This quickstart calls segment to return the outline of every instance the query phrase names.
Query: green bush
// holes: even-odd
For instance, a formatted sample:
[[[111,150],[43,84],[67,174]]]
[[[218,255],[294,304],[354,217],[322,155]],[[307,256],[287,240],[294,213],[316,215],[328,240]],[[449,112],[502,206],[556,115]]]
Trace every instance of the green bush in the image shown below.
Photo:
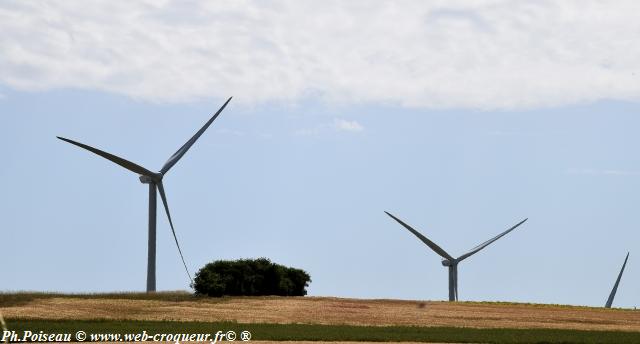
[[[225,260],[215,261],[207,264],[196,273],[193,284],[196,294],[216,297],[225,296],[263,296],[268,295],[291,296],[303,296],[307,294],[306,288],[311,281],[310,275],[303,270],[284,266],[272,262],[266,258],[242,259],[233,261]]]

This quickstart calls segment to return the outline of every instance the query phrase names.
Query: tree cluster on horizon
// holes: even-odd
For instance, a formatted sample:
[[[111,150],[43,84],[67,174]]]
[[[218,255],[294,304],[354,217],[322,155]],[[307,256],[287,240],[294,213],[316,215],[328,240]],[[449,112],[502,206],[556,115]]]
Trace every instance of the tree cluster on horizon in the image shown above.
[[[256,259],[220,260],[208,263],[196,273],[192,286],[196,294],[215,297],[226,296],[264,296],[268,295],[289,296],[303,296],[307,294],[306,288],[311,281],[310,275],[306,271],[277,264],[266,258]]]

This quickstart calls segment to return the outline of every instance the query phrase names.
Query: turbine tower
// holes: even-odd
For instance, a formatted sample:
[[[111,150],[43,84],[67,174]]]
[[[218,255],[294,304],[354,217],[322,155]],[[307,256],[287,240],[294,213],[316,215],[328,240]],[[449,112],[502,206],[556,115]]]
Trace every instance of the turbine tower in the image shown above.
[[[204,125],[201,129],[169,158],[159,172],[153,172],[145,168],[127,160],[106,152],[72,140],[58,136],[57,138],[87,150],[115,163],[135,173],[139,174],[139,178],[142,183],[149,185],[148,239],[147,289],[147,293],[156,291],[156,201],[157,192],[159,192],[164,206],[177,248],[183,263],[185,270],[191,281],[193,281],[188,269],[177,238],[170,214],[162,180],[165,175],[185,154],[196,141],[218,116],[227,105],[232,98],[229,98],[222,106]]]
[[[625,259],[621,269],[611,292],[606,302],[605,307],[606,308],[611,308],[612,304],[618,288],[621,278],[627,262],[629,256],[629,252],[628,252]]]
[[[486,247],[503,236],[507,234],[519,226],[527,220],[526,218],[512,227],[493,238],[475,247],[468,252],[456,258],[453,257],[439,246],[411,227],[390,213],[385,211],[385,213],[403,226],[417,237],[430,248],[435,252],[442,257],[442,265],[448,267],[449,275],[449,301],[458,301],[458,272],[457,268],[459,263],[465,259],[473,255]]]

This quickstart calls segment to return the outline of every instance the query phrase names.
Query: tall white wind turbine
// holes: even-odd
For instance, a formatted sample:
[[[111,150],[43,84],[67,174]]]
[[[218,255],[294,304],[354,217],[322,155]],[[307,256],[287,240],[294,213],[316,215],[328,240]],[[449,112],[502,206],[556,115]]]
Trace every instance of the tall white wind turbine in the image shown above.
[[[227,105],[232,98],[229,98],[222,106],[204,125],[201,129],[169,158],[159,172],[153,172],[145,168],[127,160],[106,152],[72,140],[58,136],[57,138],[87,150],[121,166],[128,170],[138,174],[141,182],[149,185],[148,237],[148,253],[147,276],[147,292],[154,292],[156,289],[156,201],[157,192],[159,192],[164,206],[176,245],[186,272],[190,280],[192,280],[179,244],[170,214],[163,184],[163,177],[185,154],[217,117]]]
[[[519,226],[527,220],[526,218],[512,227],[491,239],[475,247],[468,252],[456,258],[452,256],[432,241],[407,224],[388,212],[385,211],[386,214],[395,220],[421,240],[424,243],[435,252],[442,257],[442,265],[448,267],[449,275],[449,301],[458,301],[458,271],[457,267],[460,262],[478,252],[503,236],[507,234]]]

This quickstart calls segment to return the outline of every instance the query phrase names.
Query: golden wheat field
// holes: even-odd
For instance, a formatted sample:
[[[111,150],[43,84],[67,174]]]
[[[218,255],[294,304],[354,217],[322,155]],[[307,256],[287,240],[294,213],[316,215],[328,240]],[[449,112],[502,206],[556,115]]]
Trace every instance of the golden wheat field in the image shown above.
[[[498,303],[421,301],[351,299],[327,297],[241,297],[214,299],[203,298],[188,300],[145,300],[122,298],[53,297],[35,298],[10,304],[3,304],[0,311],[6,318],[41,319],[99,319],[201,321],[205,322],[232,321],[243,323],[281,323],[369,325],[377,326],[394,325],[468,327],[481,328],[537,328],[640,331],[640,311],[630,310],[564,306]]]

